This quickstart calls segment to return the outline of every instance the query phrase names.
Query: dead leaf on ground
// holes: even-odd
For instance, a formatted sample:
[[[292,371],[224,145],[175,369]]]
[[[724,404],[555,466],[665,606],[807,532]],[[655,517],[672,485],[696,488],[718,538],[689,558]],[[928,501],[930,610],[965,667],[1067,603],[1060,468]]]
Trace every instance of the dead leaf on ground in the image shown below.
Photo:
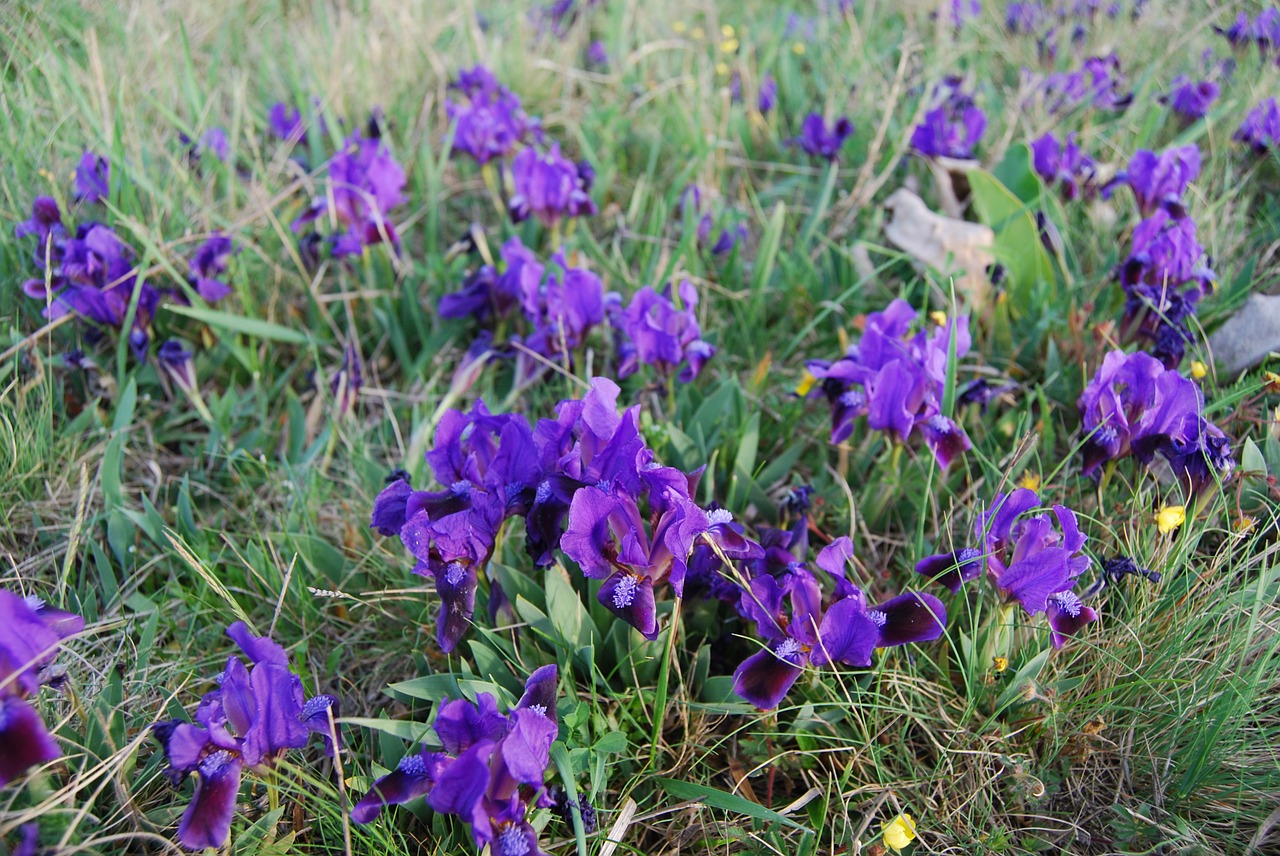
[[[884,202],[891,219],[885,224],[885,235],[892,244],[908,253],[919,262],[933,268],[944,275],[954,274],[958,291],[971,309],[977,310],[986,304],[990,288],[987,269],[995,261],[990,249],[994,244],[994,232],[984,225],[946,217],[931,211],[921,198],[906,188],[899,188]]]

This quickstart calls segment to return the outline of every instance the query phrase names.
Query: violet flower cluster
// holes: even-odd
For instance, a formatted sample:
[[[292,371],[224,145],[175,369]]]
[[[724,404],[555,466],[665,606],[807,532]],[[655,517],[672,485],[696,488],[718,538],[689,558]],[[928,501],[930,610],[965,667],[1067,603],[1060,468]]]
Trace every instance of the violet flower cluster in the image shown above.
[[[486,264],[468,276],[461,290],[442,297],[439,306],[440,315],[447,318],[473,317],[491,330],[500,326],[518,309],[527,324],[526,335],[512,335],[506,353],[514,353],[518,381],[523,384],[541,376],[551,363],[572,366],[574,352],[583,345],[591,329],[605,319],[605,297],[602,280],[589,270],[570,265],[563,251],[557,252],[546,265],[515,236],[500,248],[505,270],[499,273]],[[492,335],[483,338],[484,350],[491,350]]]
[[[1129,256],[1117,272],[1126,297],[1122,328],[1125,338],[1150,344],[1153,354],[1169,369],[1179,365],[1192,338],[1190,319],[1194,316],[1199,299],[1213,291],[1214,274],[1196,237],[1196,226],[1188,215],[1182,198],[1189,183],[1199,175],[1200,155],[1196,145],[1164,150],[1160,155],[1144,150],[1134,155],[1127,169],[1111,183],[1124,183],[1131,188],[1144,219],[1134,228]]]
[[[432,727],[440,746],[405,755],[394,772],[380,778],[352,810],[351,817],[358,824],[373,822],[385,806],[403,804],[422,798],[436,812],[459,816],[470,828],[475,846],[496,856],[542,856],[537,833],[528,821],[532,807],[550,807],[552,801],[544,782],[550,762],[550,749],[558,734],[557,697],[557,667],[553,664],[537,669],[526,682],[523,696],[507,714],[499,713],[494,695],[481,692],[474,703],[463,699],[442,701]]]
[[[491,414],[479,400],[468,414],[450,410],[442,420],[426,458],[442,491],[414,491],[406,479],[395,480],[376,498],[371,526],[385,535],[397,535],[417,561],[414,572],[434,579],[441,602],[436,638],[444,651],[452,651],[471,623],[478,585],[506,519],[523,518],[526,552],[536,567],[551,564],[557,546],[578,563],[587,577],[605,580],[598,596],[602,604],[650,638],[657,636],[655,589],[668,581],[679,596],[690,552],[700,538],[712,541],[729,557],[755,555],[754,547],[729,520],[728,512],[704,512],[691,499],[700,471],[690,474],[658,464],[639,431],[639,406],[617,413],[618,386],[606,378],[593,378],[585,399],[560,401],[555,419],[542,418],[532,430],[519,414]],[[491,611],[506,599],[497,583],[489,581]]]
[[[1232,24],[1225,28],[1215,26],[1214,30],[1226,38],[1233,48],[1242,49],[1254,46],[1262,58],[1268,60],[1275,59],[1280,60],[1276,50],[1280,47],[1280,10],[1273,7],[1261,11],[1252,19],[1244,12],[1238,13]]]
[[[617,338],[618,378],[625,378],[635,373],[641,364],[653,365],[664,379],[668,379],[680,369],[677,379],[684,384],[696,379],[705,364],[716,352],[716,348],[702,339],[696,312],[699,300],[696,288],[687,280],[682,280],[677,291],[679,306],[674,302],[671,283],[660,293],[647,285],[633,295],[629,304],[623,309],[621,295],[615,292],[606,296],[606,311]]]
[[[226,631],[252,662],[248,668],[238,656],[229,657],[216,689],[203,696],[195,716],[197,724],[176,719],[155,724],[152,729],[170,764],[166,774],[176,790],[190,774],[197,774],[195,793],[178,826],[177,839],[183,847],[193,850],[222,847],[228,839],[243,770],[263,771],[274,765],[287,749],[304,749],[313,733],[322,735],[328,753],[334,751],[329,715],[338,716],[337,699],[326,694],[305,699],[301,679],[290,670],[286,650],[269,638],[254,636],[243,622],[235,622]]]
[[[538,121],[527,116],[518,97],[502,86],[486,67],[478,65],[461,71],[457,80],[450,83],[450,89],[460,92],[466,101],[445,100],[446,115],[454,126],[452,154],[467,154],[481,165],[513,154],[519,145],[541,137]]]
[[[855,548],[847,536],[838,538],[819,552],[814,564],[834,582],[834,591],[825,595],[821,579],[808,565],[807,515],[802,512],[791,530],[763,530],[762,537],[763,554],[748,563],[752,575],[737,592],[736,609],[745,620],[752,622],[766,645],[743,661],[734,672],[734,693],[763,711],[777,707],[808,666],[870,668],[875,650],[938,639],[946,629],[946,610],[932,594],[904,593],[871,608],[865,593],[844,574]]]
[[[1232,138],[1249,146],[1259,155],[1265,154],[1273,149],[1280,140],[1280,106],[1275,98],[1267,98],[1250,111]]]
[[[41,196],[34,201],[31,217],[15,226],[16,238],[35,237],[37,245],[32,257],[41,276],[24,281],[22,291],[45,305],[43,316],[51,320],[73,313],[94,325],[94,336],[104,328],[124,332],[135,357],[144,361],[151,341],[151,326],[160,303],[167,298],[182,304],[189,302],[182,290],[157,288],[135,265],[132,251],[110,226],[94,221],[83,221],[72,234],[62,221],[62,216],[55,199]],[[215,234],[196,250],[190,262],[190,285],[207,302],[216,302],[230,293],[230,288],[216,278],[225,273],[232,245],[227,237]],[[126,334],[124,328],[134,301],[132,321]]]
[[[390,219],[390,211],[404,202],[405,172],[381,139],[357,135],[346,138],[341,150],[328,162],[326,189],[292,225],[294,232],[300,231],[306,225],[329,219],[338,228],[328,237],[333,257],[360,255],[366,247],[385,242],[399,250],[400,242],[396,227]]]
[[[587,161],[574,162],[562,156],[558,143],[552,143],[548,149],[542,152],[531,146],[520,151],[513,160],[512,170],[515,193],[508,204],[513,222],[519,223],[532,216],[549,228],[557,225],[561,219],[595,215],[597,208],[590,195],[595,173]]]
[[[924,329],[910,333],[918,318],[915,311],[905,300],[895,299],[884,311],[868,314],[862,338],[838,361],[809,361],[805,367],[817,382],[810,394],[822,394],[829,402],[832,414],[831,444],[838,444],[850,437],[856,419],[865,415],[869,428],[887,432],[903,444],[919,433],[941,467],[947,467],[956,456],[972,447],[964,430],[941,411],[947,371],[949,341],[954,334],[956,359],[963,357],[971,346],[967,315],[951,320],[931,331]]]
[[[1081,574],[1090,567],[1091,560],[1081,552],[1087,538],[1081,533],[1074,512],[1062,505],[1054,505],[1052,517],[1042,513],[1032,514],[1041,504],[1036,492],[1022,487],[1009,494],[997,493],[989,510],[979,515],[974,526],[974,537],[981,546],[926,557],[916,564],[916,571],[945,586],[956,594],[965,583],[984,575],[982,570],[1007,603],[1020,605],[1029,617],[1047,614],[1053,648],[1060,648],[1067,638],[1098,618],[1096,610],[1084,604],[1074,589]]]
[[[820,113],[810,113],[805,118],[801,127],[801,133],[790,142],[797,145],[811,156],[823,158],[832,163],[838,159],[840,150],[854,131],[854,124],[845,116],[840,117],[830,126]]]
[[[987,120],[985,113],[976,105],[972,94],[965,91],[961,77],[950,76],[935,88],[932,96],[933,104],[913,131],[909,145],[918,155],[928,158],[944,157],[962,160],[972,159],[977,145],[985,131]]]
[[[1220,93],[1220,87],[1216,82],[1209,80],[1196,81],[1181,74],[1172,81],[1169,93],[1160,98],[1161,103],[1168,105],[1171,110],[1189,121],[1203,118]]]
[[[1033,156],[1033,166],[1038,175],[1050,186],[1058,185],[1063,198],[1069,201],[1081,196],[1088,199],[1098,190],[1095,184],[1096,166],[1094,160],[1077,146],[1073,134],[1068,134],[1061,143],[1051,131],[1030,143]]]
[[[109,186],[110,166],[106,159],[90,151],[84,151],[74,174],[74,191],[76,201],[91,204],[96,204],[106,200],[109,195]]]
[[[1113,111],[1124,111],[1133,101],[1133,91],[1124,91],[1124,81],[1118,57],[1114,55],[1088,57],[1080,70],[1054,73],[1045,76],[1036,84],[1035,89],[1048,112],[1057,113],[1072,109],[1086,104],[1098,109]]]
[[[1148,466],[1167,466],[1190,498],[1229,478],[1235,466],[1229,441],[1219,428],[1203,416],[1203,393],[1198,385],[1150,355],[1140,352],[1129,354],[1118,350],[1109,352],[1077,403],[1082,416],[1083,474],[1096,478],[1102,464],[1132,455]]]
[[[689,211],[698,217],[696,236],[699,248],[708,248],[713,256],[726,256],[748,237],[747,227],[743,222],[721,228],[714,242],[710,241],[715,223],[709,202],[705,200],[701,189],[695,184],[689,184],[680,197],[679,211],[682,217]]]
[[[31,702],[43,685],[57,685],[61,679],[54,670],[54,661],[62,640],[84,629],[84,620],[79,616],[50,607],[37,597],[26,597],[0,588],[0,787],[5,786],[34,766],[56,760],[62,756],[62,751]]]

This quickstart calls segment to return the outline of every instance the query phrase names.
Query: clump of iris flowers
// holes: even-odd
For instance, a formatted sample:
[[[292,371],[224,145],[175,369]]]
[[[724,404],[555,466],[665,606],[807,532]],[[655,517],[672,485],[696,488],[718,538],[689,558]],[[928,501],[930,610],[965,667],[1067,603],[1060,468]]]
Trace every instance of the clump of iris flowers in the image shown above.
[[[687,280],[682,280],[677,291],[679,305],[673,300],[673,291],[671,283],[660,294],[648,285],[638,291],[624,310],[620,294],[612,293],[606,297],[607,310],[618,339],[618,378],[625,378],[635,373],[641,364],[653,365],[665,381],[680,370],[677,379],[684,384],[696,379],[705,364],[716,352],[716,348],[701,338],[701,329],[695,312],[699,301],[696,288]]]
[[[653,589],[669,580],[679,595],[691,550],[699,539],[712,540],[726,555],[754,554],[753,548],[730,523],[727,511],[703,511],[691,499],[700,471],[690,474],[658,463],[639,431],[639,406],[617,413],[618,386],[606,378],[594,378],[585,398],[560,401],[555,419],[543,418],[532,430],[521,415],[492,413],[479,401],[468,414],[450,410],[442,419],[426,457],[441,491],[417,491],[404,479],[396,479],[377,496],[371,526],[385,535],[397,535],[418,563],[413,572],[433,578],[441,601],[436,638],[444,651],[452,651],[471,624],[477,591],[504,523],[515,516],[524,520],[526,552],[537,567],[552,564],[557,546],[578,563],[587,576],[606,580],[600,601],[647,636],[657,632]],[[490,607],[503,599],[496,581],[489,580]]]
[[[326,189],[291,226],[297,232],[307,225],[329,221],[337,228],[328,237],[334,257],[358,255],[367,247],[385,242],[390,244],[398,251],[400,243],[396,227],[390,219],[390,211],[404,202],[405,173],[382,139],[354,135],[347,138],[342,148],[328,163]]]
[[[910,141],[911,150],[923,157],[930,158],[944,157],[961,160],[973,159],[977,144],[985,131],[987,120],[984,112],[977,106],[971,93],[965,91],[962,77],[950,76],[935,88],[932,97],[933,105],[913,131]]]
[[[194,796],[179,824],[176,838],[183,847],[193,850],[222,847],[228,839],[243,770],[262,772],[274,765],[287,749],[304,749],[313,733],[322,735],[328,752],[334,752],[329,714],[338,715],[336,698],[324,694],[306,700],[301,679],[290,670],[286,650],[269,638],[254,636],[243,622],[236,622],[226,630],[252,663],[248,666],[237,656],[229,657],[217,688],[204,695],[195,714],[196,724],[176,719],[155,724],[152,729],[170,764],[166,774],[176,790],[191,773],[198,775]]]
[[[801,125],[801,133],[790,142],[797,145],[809,155],[822,158],[832,163],[838,159],[840,150],[854,131],[853,123],[845,116],[840,117],[830,126],[820,113],[809,113]]]
[[[868,314],[862,338],[839,361],[809,361],[806,367],[811,378],[803,392],[826,397],[831,407],[832,421],[831,444],[839,444],[851,436],[856,419],[865,416],[871,429],[885,431],[903,444],[919,433],[943,468],[972,445],[963,429],[941,411],[951,338],[955,339],[955,358],[962,358],[971,345],[967,315],[951,320],[933,330],[921,329],[912,334],[918,315],[906,301],[897,298],[884,311]]]
[[[512,222],[522,222],[532,216],[549,228],[553,228],[563,219],[594,215],[598,210],[590,195],[595,173],[590,164],[585,161],[575,163],[564,157],[556,141],[544,152],[532,146],[522,149],[515,157],[512,164],[514,194],[508,203]]]
[[[538,121],[526,115],[519,98],[498,82],[490,70],[481,65],[461,71],[457,80],[450,83],[450,89],[461,94],[465,100],[445,100],[446,115],[454,127],[452,155],[465,154],[482,166],[490,162],[513,154],[519,145],[541,137]]]
[[[545,785],[551,746],[558,736],[557,692],[558,668],[550,664],[535,671],[526,682],[522,698],[506,713],[499,713],[494,695],[480,692],[475,702],[445,699],[440,705],[433,726],[437,743],[405,756],[393,772],[380,778],[352,810],[351,817],[358,824],[373,822],[385,806],[403,804],[422,798],[436,813],[457,815],[469,826],[475,846],[496,856],[541,856],[537,832],[528,821],[534,807],[551,807],[553,800]]]
[[[1133,91],[1123,91],[1124,81],[1118,57],[1114,55],[1088,57],[1080,70],[1052,73],[1032,82],[1034,91],[1049,113],[1060,113],[1085,105],[1098,109],[1120,112],[1127,108],[1133,101]]]
[[[1118,350],[1108,353],[1078,401],[1082,419],[1084,474],[1097,478],[1102,464],[1132,455],[1148,466],[1167,468],[1191,497],[1227,479],[1235,468],[1229,441],[1219,428],[1203,416],[1203,394],[1197,384],[1149,355],[1141,352],[1130,354]]]
[[[439,306],[440,315],[447,318],[472,317],[484,325],[490,336],[498,329],[506,330],[510,316],[523,317],[523,326],[504,343],[486,339],[485,350],[498,349],[514,357],[518,385],[524,385],[540,377],[554,364],[573,365],[575,352],[584,344],[592,328],[605,320],[605,297],[603,283],[592,271],[571,265],[562,249],[545,264],[515,236],[501,247],[502,273],[486,264],[468,275],[461,290],[442,296]]]
[[[1181,74],[1173,80],[1168,94],[1161,97],[1161,103],[1166,104],[1171,110],[1187,120],[1195,120],[1203,118],[1211,105],[1218,97],[1221,88],[1216,82],[1209,80],[1196,81]]]
[[[1280,137],[1280,106],[1275,98],[1268,98],[1257,105],[1246,117],[1233,137],[1237,142],[1241,142],[1249,146],[1259,155],[1265,154],[1274,148]]]
[[[1144,150],[1136,153],[1125,170],[1103,192],[1120,183],[1130,187],[1144,219],[1133,229],[1130,255],[1119,268],[1118,277],[1126,297],[1122,327],[1124,338],[1150,344],[1153,354],[1168,368],[1176,368],[1184,357],[1186,344],[1192,340],[1191,323],[1199,300],[1213,290],[1215,276],[1196,236],[1196,226],[1188,215],[1183,197],[1189,184],[1198,176],[1201,162],[1197,146],[1168,149],[1158,155]]]
[[[818,553],[815,563],[834,583],[834,593],[825,595],[820,579],[807,565],[807,539],[788,539],[785,563],[776,555],[753,563],[753,575],[741,589],[737,608],[742,617],[753,623],[767,645],[746,659],[734,673],[734,693],[762,710],[776,708],[808,666],[871,667],[874,650],[939,639],[946,627],[946,610],[932,594],[905,593],[872,607],[863,591],[846,577],[845,568],[854,551],[851,539],[842,536]]]
[[[61,749],[30,702],[44,685],[55,685],[60,681],[54,670],[54,661],[62,640],[83,630],[85,621],[79,616],[50,607],[38,598],[0,589],[0,787],[5,786],[34,766],[58,759],[62,756]]]
[[[915,570],[957,593],[964,584],[983,576],[983,571],[1007,604],[1021,606],[1028,616],[1047,615],[1053,648],[1060,648],[1070,636],[1098,618],[1096,610],[1084,604],[1074,589],[1081,574],[1089,568],[1092,560],[1081,552],[1087,538],[1080,532],[1075,513],[1063,505],[1053,505],[1052,514],[1034,513],[1042,506],[1036,492],[1021,487],[1010,494],[998,493],[988,510],[979,515],[974,525],[974,537],[981,546],[929,556],[917,563]]]
[[[1049,187],[1057,184],[1063,197],[1069,201],[1081,196],[1088,198],[1096,192],[1096,163],[1075,144],[1075,134],[1069,134],[1061,142],[1052,132],[1048,132],[1030,144],[1033,155],[1033,168]]]

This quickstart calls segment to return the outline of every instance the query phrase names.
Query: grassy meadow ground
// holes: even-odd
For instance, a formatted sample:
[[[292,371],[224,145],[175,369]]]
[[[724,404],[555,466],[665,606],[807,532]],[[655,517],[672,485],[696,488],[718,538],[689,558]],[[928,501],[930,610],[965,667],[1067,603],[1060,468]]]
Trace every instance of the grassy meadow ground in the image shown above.
[[[834,448],[826,404],[796,397],[807,359],[838,357],[867,314],[902,296],[918,308],[952,312],[951,287],[885,241],[883,200],[907,183],[936,208],[935,179],[906,143],[936,80],[966,73],[991,121],[977,154],[987,168],[1047,130],[1072,131],[1109,171],[1141,149],[1196,142],[1205,164],[1187,199],[1220,281],[1198,318],[1210,330],[1279,273],[1278,164],[1230,141],[1244,114],[1280,84],[1277,67],[1246,53],[1205,121],[1183,124],[1156,100],[1173,79],[1231,51],[1211,25],[1226,26],[1243,5],[1152,0],[1138,19],[1097,17],[1056,67],[1115,51],[1136,98],[1128,111],[1051,114],[1023,103],[1022,68],[1039,68],[1035,37],[1008,34],[998,2],[958,29],[932,15],[940,3],[857,0],[848,16],[829,3],[600,0],[560,38],[537,31],[525,3],[428,0],[47,3],[0,7],[0,352],[0,584],[85,615],[87,630],[64,645],[65,687],[39,697],[66,757],[0,790],[0,852],[35,818],[48,853],[165,853],[192,786],[173,793],[148,725],[191,714],[233,650],[225,626],[240,618],[284,644],[308,691],[339,695],[347,724],[340,771],[316,751],[288,755],[274,788],[243,787],[229,853],[474,853],[464,826],[421,806],[391,810],[370,826],[348,826],[344,804],[400,758],[451,675],[516,690],[533,666],[560,663],[568,763],[599,813],[599,831],[585,837],[540,811],[541,845],[551,853],[854,854],[882,846],[882,824],[907,811],[919,825],[912,853],[1280,853],[1280,594],[1273,471],[1280,460],[1279,397],[1261,372],[1204,378],[1206,413],[1226,431],[1241,467],[1168,536],[1154,522],[1169,489],[1131,460],[1097,483],[1080,476],[1078,395],[1116,339],[1122,298],[1112,275],[1136,218],[1130,196],[1055,206],[1063,247],[1057,280],[1019,310],[974,318],[974,348],[958,374],[1017,383],[985,413],[963,411],[974,449],[943,472],[925,450],[898,450],[864,426]],[[815,486],[814,539],[852,534],[862,584],[875,594],[922,586],[914,562],[962,541],[983,501],[1023,481],[1079,512],[1094,564],[1123,553],[1164,574],[1158,585],[1130,576],[1102,593],[1098,622],[1052,654],[1042,623],[1015,627],[1000,672],[982,652],[995,608],[957,597],[944,639],[881,654],[871,672],[808,672],[777,711],[761,714],[726,691],[750,633],[713,604],[684,603],[665,692],[658,689],[667,633],[647,644],[594,606],[559,615],[552,632],[480,628],[450,657],[435,644],[436,595],[398,543],[367,528],[374,497],[397,466],[430,485],[421,455],[442,412],[478,399],[537,419],[609,366],[603,332],[572,377],[556,373],[514,397],[507,368],[492,364],[468,390],[449,389],[475,328],[435,313],[438,297],[459,287],[469,260],[450,249],[477,222],[494,252],[513,230],[547,254],[550,235],[500,217],[473,162],[448,158],[443,100],[458,69],[486,63],[573,157],[593,163],[598,212],[562,235],[568,249],[623,295],[682,274],[700,287],[702,331],[720,349],[699,378],[665,395],[644,371],[622,383],[624,404],[642,403],[645,437],[667,464],[708,467],[702,490],[751,525],[774,523],[787,487]],[[94,344],[75,321],[50,329],[18,285],[33,274],[30,242],[11,237],[38,194],[57,196],[70,220],[104,219],[128,242],[157,281],[185,275],[186,255],[213,230],[227,231],[243,249],[230,263],[233,292],[211,324],[162,309],[156,328],[194,344],[205,415],[109,337]],[[408,172],[407,203],[393,213],[404,248],[308,267],[289,224],[317,192],[318,178],[265,133],[269,105],[314,100],[353,129],[380,107],[386,143]],[[678,202],[691,182],[749,236],[728,258],[699,251]],[[786,144],[812,110],[854,120],[837,173]],[[70,177],[84,148],[109,158],[111,199],[91,211],[71,204]],[[326,383],[350,342],[363,358],[363,384],[353,412],[339,416]],[[191,169],[179,137],[217,126],[227,129],[232,156]],[[566,558],[549,587],[537,571],[528,596],[552,613],[583,579]],[[749,107],[764,73],[778,79],[778,106],[765,116]],[[58,356],[79,346],[95,359],[95,373],[64,371]],[[312,164],[321,165],[345,130],[313,135]],[[586,45],[601,40],[609,67],[586,69]],[[563,644],[573,634],[596,643],[596,663]],[[740,73],[748,107],[729,97],[732,73]],[[528,564],[513,537],[500,563]]]

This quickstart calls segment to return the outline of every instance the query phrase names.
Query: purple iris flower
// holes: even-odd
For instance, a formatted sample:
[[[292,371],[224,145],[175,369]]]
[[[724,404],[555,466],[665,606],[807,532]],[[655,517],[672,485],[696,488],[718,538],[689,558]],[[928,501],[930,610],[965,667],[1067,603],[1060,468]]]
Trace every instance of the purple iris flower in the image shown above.
[[[618,368],[619,378],[625,378],[637,371],[640,363],[654,365],[663,376],[673,375],[678,367],[684,366],[677,379],[682,383],[688,383],[697,377],[706,361],[715,354],[716,348],[703,340],[695,312],[698,302],[697,289],[687,280],[682,280],[678,290],[681,306],[678,310],[672,300],[672,285],[668,284],[661,294],[647,285],[634,295],[626,310],[617,314],[615,328],[629,340],[630,347],[625,349],[626,357]]]
[[[838,444],[850,437],[856,418],[866,416],[870,428],[891,433],[905,443],[918,430],[940,465],[946,467],[956,455],[970,448],[970,442],[962,428],[940,412],[945,385],[949,340],[954,328],[957,358],[965,356],[971,344],[967,316],[951,320],[931,333],[925,329],[910,335],[917,315],[907,302],[898,298],[882,311],[868,315],[861,341],[837,362],[809,361],[806,368],[818,382],[813,393],[825,395],[832,409],[832,444]]]
[[[550,763],[550,748],[559,733],[555,705],[557,674],[554,664],[535,671],[526,684],[524,696],[507,714],[499,714],[494,696],[482,692],[474,703],[460,699],[441,703],[433,728],[444,751],[427,750],[404,756],[396,770],[378,780],[351,812],[356,824],[374,821],[385,806],[407,803],[422,798],[437,812],[458,815],[469,825],[477,848],[488,846],[493,856],[541,856],[536,833],[525,818],[530,807],[539,804],[546,794],[544,779]]]
[[[203,133],[195,142],[183,132],[178,135],[182,144],[188,146],[188,159],[193,166],[197,165],[202,155],[206,152],[210,153],[220,161],[224,162],[230,157],[230,143],[225,130],[220,127],[213,127]]]
[[[981,14],[981,0],[950,0],[949,14],[952,25],[957,28],[963,27],[966,22],[977,19]]]
[[[560,219],[594,215],[598,209],[589,194],[592,173],[589,164],[576,164],[561,155],[558,143],[553,143],[545,153],[539,153],[534,147],[528,147],[519,152],[513,160],[512,168],[515,192],[509,204],[512,220],[518,223],[533,215],[548,228],[554,226]]]
[[[337,257],[360,254],[367,247],[386,241],[399,250],[399,236],[389,217],[389,211],[404,202],[405,172],[382,140],[353,136],[347,139],[341,151],[329,161],[327,193],[314,201],[307,211],[292,224],[296,232],[304,225],[328,216],[333,218],[344,231],[333,235],[333,254]]]
[[[986,128],[987,120],[984,112],[975,105],[972,95],[965,92],[960,78],[950,77],[934,90],[934,107],[927,111],[922,121],[913,131],[910,142],[912,149],[924,158],[945,157],[966,160],[974,157],[974,151]]]
[[[529,118],[522,108],[520,99],[499,83],[486,67],[478,65],[470,69],[463,69],[449,88],[462,92],[468,98],[466,103],[447,100],[445,106],[447,116],[454,127],[452,154],[466,153],[481,165],[511,154],[518,144],[541,137],[537,121]]]
[[[1207,266],[1204,252],[1197,240],[1195,224],[1188,218],[1173,219],[1166,210],[1158,210],[1134,229],[1131,253],[1119,272],[1126,299],[1122,330],[1124,337],[1153,343],[1155,355],[1169,368],[1175,368],[1182,361],[1186,343],[1192,339],[1190,319],[1195,313],[1197,303],[1203,296],[1212,292],[1215,275]]]
[[[830,127],[820,113],[809,113],[803,121],[800,135],[792,141],[813,157],[820,157],[832,162],[838,159],[840,150],[848,138],[853,134],[854,126],[846,116],[839,117]]]
[[[233,253],[238,252],[229,236],[215,232],[198,247],[189,262],[190,281],[201,298],[210,303],[216,302],[228,296],[232,291],[231,287],[219,279],[228,269],[228,260]]]
[[[110,228],[92,221],[81,224],[70,238],[59,222],[49,222],[49,217],[57,211],[38,199],[32,220],[19,225],[24,234],[34,234],[44,242],[35,260],[39,269],[52,268],[51,276],[29,279],[21,286],[27,296],[47,304],[43,314],[50,320],[74,312],[94,324],[119,330],[123,327],[136,290],[137,304],[128,338],[136,357],[144,359],[150,339],[150,326],[156,310],[165,294],[144,279],[134,267],[129,249]]]
[[[166,773],[175,788],[193,772],[198,776],[194,796],[179,824],[177,837],[181,846],[194,850],[222,847],[228,838],[243,770],[268,768],[288,749],[305,747],[312,732],[323,736],[327,751],[333,752],[329,721],[329,710],[337,717],[337,699],[326,695],[305,699],[301,680],[289,670],[288,658],[283,648],[269,639],[252,635],[242,621],[229,626],[227,633],[251,660],[250,668],[238,657],[229,657],[218,688],[203,696],[195,716],[198,726],[178,719],[155,724],[152,729],[165,752],[170,766]]]
[[[61,749],[28,699],[37,695],[41,686],[56,681],[51,668],[62,640],[83,630],[84,620],[79,616],[49,607],[36,596],[25,597],[0,588],[0,788],[5,786],[32,767],[62,757]]]
[[[1264,154],[1271,150],[1280,138],[1280,106],[1275,98],[1268,98],[1252,109],[1235,134],[1233,139],[1248,145],[1258,154]]]
[[[1037,32],[1044,22],[1048,20],[1048,12],[1042,2],[1011,2],[1006,9],[1005,26],[1012,34],[1031,34]]]
[[[276,102],[270,109],[268,115],[268,127],[272,134],[283,141],[305,145],[307,137],[305,128],[300,110],[283,102]]]
[[[184,392],[189,395],[197,392],[198,386],[192,352],[188,350],[178,340],[168,339],[159,346],[156,353],[157,367],[164,375]]]
[[[1186,215],[1182,199],[1189,184],[1199,176],[1201,161],[1198,147],[1193,144],[1183,147],[1166,149],[1158,155],[1151,151],[1139,150],[1130,161],[1128,168],[1114,179],[1109,186],[1121,183],[1127,184],[1133,192],[1140,211],[1144,217],[1150,217],[1158,210],[1163,209],[1179,219]]]
[[[957,593],[964,583],[980,577],[983,568],[982,551],[972,548],[965,548],[949,553],[935,555],[927,557],[916,564],[915,570],[934,581],[946,586],[953,593]]]
[[[854,552],[851,540],[842,536],[820,552],[815,564],[836,579],[836,595],[825,607],[820,581],[802,564],[794,565],[781,581],[769,575],[757,575],[742,594],[738,610],[756,625],[757,632],[766,642],[765,648],[747,658],[734,673],[734,692],[762,710],[776,708],[808,665],[825,666],[839,664],[861,668],[870,667],[875,649],[934,640],[944,632],[947,614],[941,602],[931,595],[909,592],[869,609],[863,592],[844,577],[844,565]],[[789,602],[789,610],[783,607],[784,598]]]
[[[1034,169],[1048,185],[1059,184],[1064,199],[1073,200],[1082,194],[1087,198],[1096,190],[1094,183],[1096,172],[1096,163],[1075,144],[1074,134],[1068,134],[1064,142],[1060,143],[1053,133],[1049,132],[1031,143]]]
[[[1124,83],[1118,56],[1112,54],[1105,56],[1088,57],[1081,69],[1077,71],[1052,73],[1044,77],[1036,87],[1042,95],[1046,109],[1052,114],[1087,104],[1099,109],[1118,111],[1126,109],[1133,99],[1133,93],[1122,91]]]
[[[1084,474],[1096,477],[1097,468],[1107,461],[1122,458],[1131,453],[1148,466],[1160,457],[1192,496],[1229,477],[1236,464],[1231,456],[1230,445],[1220,429],[1203,416],[1203,396],[1199,386],[1148,354],[1114,351],[1109,353],[1079,399],[1084,443]]]
[[[82,156],[75,171],[74,182],[75,197],[77,201],[93,204],[104,201],[109,195],[109,163],[105,158],[97,155],[90,151],[85,151]]]
[[[607,72],[610,64],[610,59],[604,43],[598,40],[594,40],[588,47],[586,54],[587,67],[606,72]]]
[[[767,114],[775,108],[778,98],[778,89],[776,80],[772,75],[766,74],[762,79],[758,90],[757,105],[760,114]]]
[[[33,234],[37,237],[38,247],[34,255],[37,265],[44,265],[51,244],[56,241],[60,244],[65,241],[66,233],[61,220],[61,214],[56,201],[52,197],[40,196],[34,200],[31,218],[17,224],[14,229],[15,238],[21,239]]]
[[[1206,115],[1212,102],[1218,97],[1220,90],[1218,84],[1210,80],[1195,81],[1180,75],[1173,80],[1169,94],[1162,97],[1161,102],[1166,104],[1175,112],[1190,120],[1201,119]]]

